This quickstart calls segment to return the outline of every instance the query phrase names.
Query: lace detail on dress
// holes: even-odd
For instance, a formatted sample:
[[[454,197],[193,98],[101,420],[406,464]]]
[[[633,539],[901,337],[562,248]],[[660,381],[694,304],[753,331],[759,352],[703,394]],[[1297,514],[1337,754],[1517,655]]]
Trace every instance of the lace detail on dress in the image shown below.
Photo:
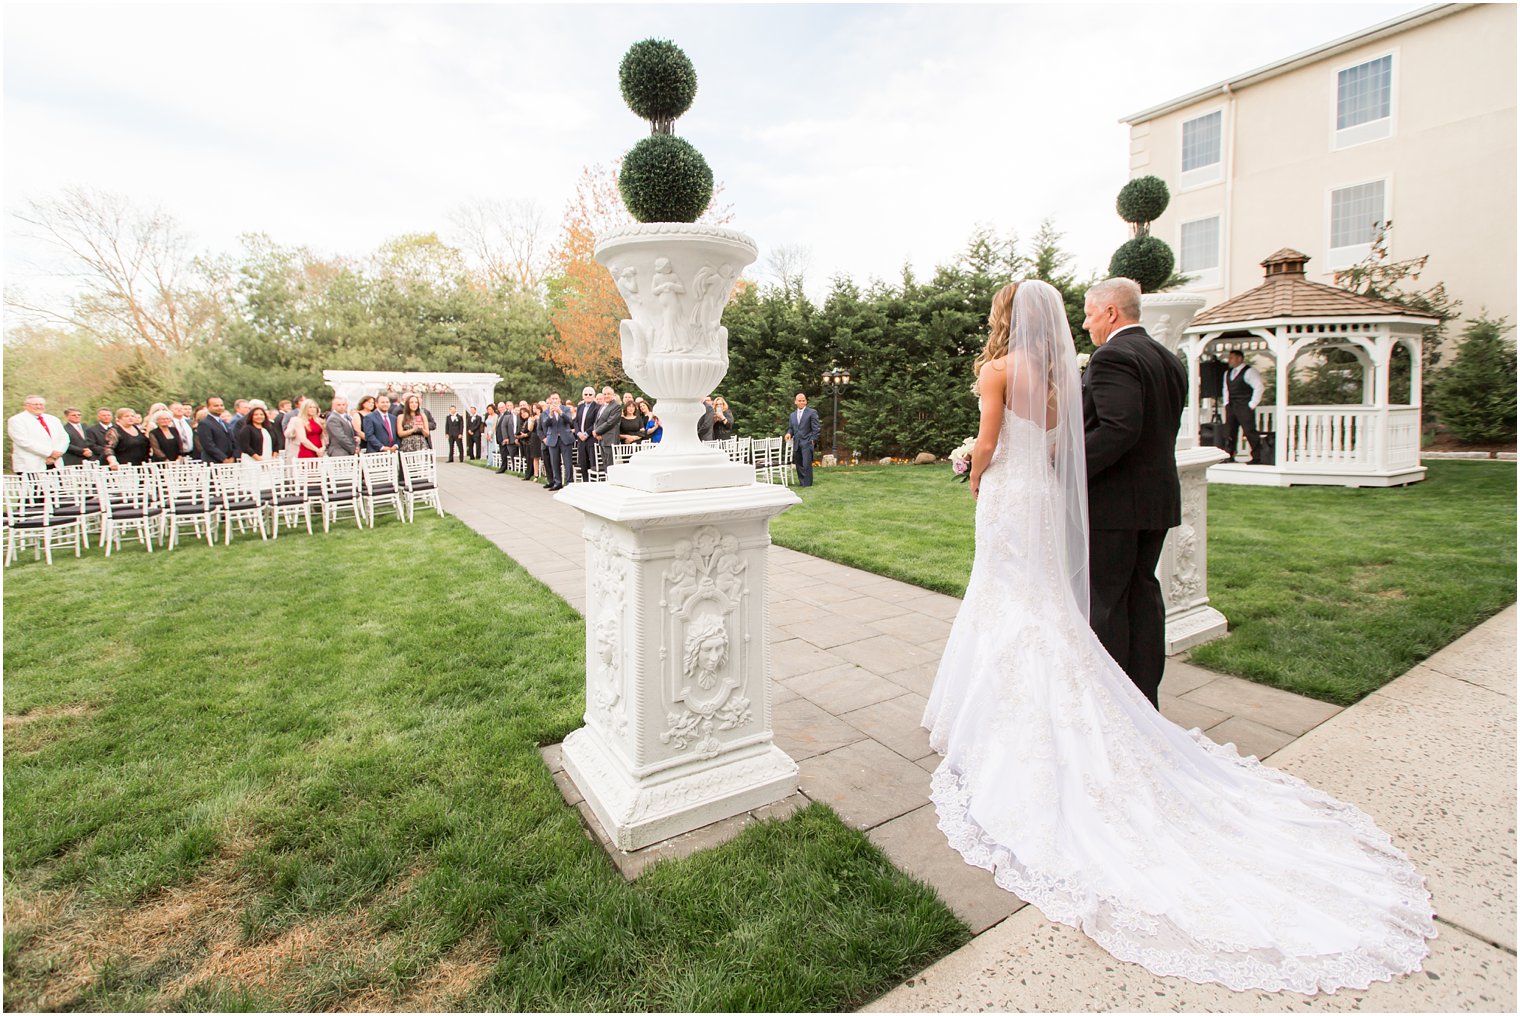
[[[997,884],[1038,907],[1048,918],[1079,928],[1119,959],[1137,962],[1153,972],[1245,989],[1331,992],[1418,970],[1436,930],[1425,881],[1367,814],[1286,774],[1170,722],[1153,709],[1097,642],[1067,593],[1050,580],[1056,551],[1041,513],[1042,431],[1038,426],[1008,414],[997,453],[983,476],[977,508],[977,554],[967,592],[953,627],[924,718],[932,748],[946,756],[930,783],[941,829],[967,862],[992,871]]]

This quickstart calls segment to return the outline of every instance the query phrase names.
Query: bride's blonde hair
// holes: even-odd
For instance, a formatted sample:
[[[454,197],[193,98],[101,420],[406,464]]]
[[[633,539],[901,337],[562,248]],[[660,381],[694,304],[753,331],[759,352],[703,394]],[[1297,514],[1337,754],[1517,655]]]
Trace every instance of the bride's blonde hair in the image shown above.
[[[978,378],[985,363],[1007,356],[1011,331],[1013,301],[1019,285],[1017,281],[1006,285],[994,295],[988,319],[989,336],[983,350],[974,360],[974,375]]]

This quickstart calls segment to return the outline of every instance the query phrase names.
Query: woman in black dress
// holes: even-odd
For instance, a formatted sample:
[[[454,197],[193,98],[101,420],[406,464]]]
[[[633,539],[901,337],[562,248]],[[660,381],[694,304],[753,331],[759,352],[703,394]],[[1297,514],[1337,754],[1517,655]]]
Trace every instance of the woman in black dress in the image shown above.
[[[155,462],[173,462],[184,456],[186,452],[179,434],[174,428],[171,414],[167,411],[160,411],[152,422],[154,426],[148,432],[148,437],[151,460]]]
[[[543,444],[537,432],[538,416],[529,406],[519,407],[518,412],[521,419],[519,445],[525,464],[524,480],[536,480],[538,473],[537,464],[543,450]]]
[[[117,410],[115,423],[105,435],[105,461],[113,471],[123,465],[142,465],[148,461],[150,453],[149,441],[138,425],[139,420],[134,410],[127,408]]]
[[[645,430],[646,418],[639,410],[633,394],[624,392],[621,418],[619,422],[618,435],[620,443],[633,444],[643,440],[645,436]]]

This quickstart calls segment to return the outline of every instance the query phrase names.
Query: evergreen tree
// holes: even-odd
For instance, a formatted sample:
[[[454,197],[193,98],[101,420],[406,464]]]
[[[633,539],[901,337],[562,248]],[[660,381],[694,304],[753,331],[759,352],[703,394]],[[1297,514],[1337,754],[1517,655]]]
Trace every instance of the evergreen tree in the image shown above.
[[[1440,371],[1432,385],[1432,406],[1438,419],[1461,441],[1474,444],[1512,442],[1516,439],[1517,358],[1515,344],[1504,337],[1510,329],[1504,318],[1494,320],[1480,315],[1465,328],[1452,363]]]

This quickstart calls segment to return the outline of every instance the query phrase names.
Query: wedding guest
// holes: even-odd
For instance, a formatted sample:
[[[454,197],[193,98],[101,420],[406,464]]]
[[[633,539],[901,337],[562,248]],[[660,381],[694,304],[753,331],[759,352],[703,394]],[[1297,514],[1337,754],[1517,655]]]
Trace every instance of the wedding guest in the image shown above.
[[[104,463],[105,436],[113,425],[114,415],[110,409],[101,408],[97,410],[97,422],[91,425],[85,429],[87,442],[92,452],[92,459],[97,463]]]
[[[589,479],[591,473],[597,469],[596,450],[596,440],[593,430],[601,411],[601,401],[593,387],[587,386],[582,389],[581,401],[575,408],[575,467],[578,479],[584,482]]]
[[[540,476],[539,459],[542,453],[542,445],[537,433],[538,414],[524,401],[518,408],[519,428],[518,449],[524,460],[524,469],[523,480],[534,481]]]
[[[377,399],[373,410],[363,417],[362,428],[366,451],[372,453],[396,451],[398,441],[394,418],[390,413],[390,404],[388,396],[382,395]]]
[[[272,460],[277,452],[274,439],[274,427],[265,408],[260,404],[249,407],[248,412],[237,431],[237,448],[244,462],[262,462]]]
[[[403,452],[422,451],[431,449],[431,428],[430,419],[422,409],[420,396],[414,392],[405,397],[402,411],[397,418],[397,433],[399,437],[399,450]]]
[[[713,428],[715,416],[713,401],[711,395],[703,398],[703,415],[698,419],[697,430],[698,437],[702,442],[713,440]]]
[[[545,447],[545,464],[549,483],[547,489],[555,492],[574,481],[573,469],[574,415],[571,408],[562,404],[559,394],[555,392],[550,394],[545,410],[541,415],[539,428]]]
[[[277,410],[272,418],[276,429],[284,431],[286,428],[292,415],[292,400],[288,399],[281,399],[277,405]]]
[[[713,408],[713,425],[712,434],[714,440],[726,440],[734,436],[734,416],[725,399],[721,397],[715,397],[712,402]]]
[[[326,456],[351,456],[357,454],[359,437],[354,424],[354,417],[348,410],[348,401],[345,396],[337,395],[331,401],[331,408],[323,424],[323,445]]]
[[[319,407],[315,400],[305,398],[291,417],[291,428],[293,435],[287,442],[287,447],[295,447],[295,458],[306,459],[323,457],[325,428],[319,416]]]
[[[139,425],[145,425],[145,430],[150,431],[157,427],[156,419],[159,412],[168,410],[168,405],[161,402],[156,402],[151,405],[146,415],[139,418]]]
[[[645,440],[652,444],[658,444],[662,436],[662,426],[658,418],[653,413],[650,406],[646,400],[639,398],[638,403],[640,411],[645,417]]]
[[[174,427],[179,436],[182,453],[182,457],[198,457],[195,441],[194,429],[192,423],[193,407],[180,402],[174,402],[169,405],[169,409]]]
[[[116,422],[106,437],[105,461],[111,469],[116,470],[122,465],[141,465],[148,461],[150,453],[148,436],[138,427],[138,418],[132,409],[124,407],[116,411]]]
[[[489,430],[490,438],[496,446],[498,458],[496,472],[500,475],[508,470],[512,456],[519,446],[519,441],[523,434],[522,420],[516,407],[505,401],[498,404],[494,425]]]
[[[232,425],[225,416],[226,412],[222,398],[214,396],[207,399],[207,414],[198,425],[197,434],[201,447],[202,461],[212,464],[233,462],[237,451]]]
[[[634,444],[643,440],[646,420],[632,394],[624,392],[621,414],[617,433],[619,442],[625,444]]]
[[[175,462],[185,454],[179,433],[175,427],[172,415],[165,409],[155,414],[151,421],[153,426],[147,431],[151,461],[160,462]]]
[[[614,390],[609,386],[603,386],[598,398],[601,408],[592,431],[597,443],[598,469],[604,479],[607,470],[613,462],[613,447],[618,441],[619,424],[621,416],[621,405]]]
[[[16,473],[54,469],[68,447],[68,438],[61,420],[45,412],[46,402],[41,395],[30,395],[24,399],[24,410],[8,420],[7,430],[12,442],[13,467]]]
[[[477,410],[476,406],[470,406],[467,411],[466,422],[467,454],[469,459],[480,459],[482,448],[482,435],[486,430],[487,422]]]
[[[484,416],[481,416],[472,409],[471,421],[479,419],[479,428],[471,435],[470,458],[477,459],[482,457],[480,453],[484,450],[488,467],[497,464],[498,443],[494,441],[495,427],[498,419],[496,405],[488,402]]]
[[[237,399],[234,403],[232,413],[231,421],[234,427],[241,423],[246,417],[248,409],[250,405],[250,401],[246,399]]]
[[[67,446],[63,453],[61,461],[64,466],[78,465],[95,462],[94,453],[82,422],[82,415],[80,410],[74,407],[70,407],[65,410],[63,426],[67,437]]]

